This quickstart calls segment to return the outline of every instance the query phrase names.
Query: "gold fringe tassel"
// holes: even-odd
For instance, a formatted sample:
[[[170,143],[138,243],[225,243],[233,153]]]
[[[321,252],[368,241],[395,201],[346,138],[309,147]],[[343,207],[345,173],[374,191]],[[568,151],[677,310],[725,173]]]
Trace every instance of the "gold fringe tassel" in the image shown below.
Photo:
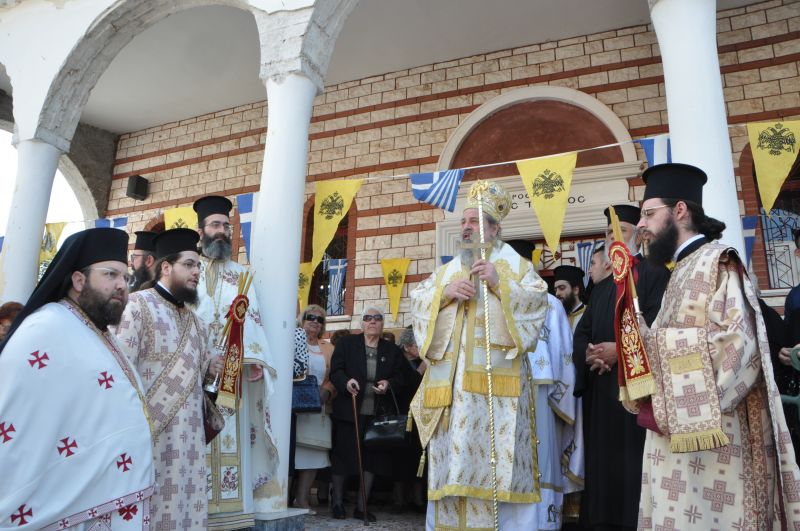
[[[449,406],[452,402],[452,389],[448,381],[447,385],[425,388],[423,404],[425,408],[437,408]]]
[[[423,448],[417,471],[417,476],[418,478],[422,478],[424,474],[424,471],[426,459],[426,450],[424,449]]]
[[[441,427],[443,431],[448,431],[449,429],[450,410],[449,407],[444,410],[441,421]]]
[[[236,408],[236,395],[220,390],[216,402],[216,406],[232,409]]]
[[[626,382],[625,387],[627,397],[624,401],[631,401],[647,397],[656,393],[656,387],[655,380],[652,375],[639,377],[635,380]],[[622,388],[620,388],[620,395],[622,395]]]
[[[672,434],[670,440],[670,447],[672,452],[679,453],[685,453],[705,450],[709,450],[727,445],[730,443],[728,436],[720,429],[715,429],[706,431],[687,434]]]
[[[514,397],[519,397],[521,393],[520,377],[516,376],[493,374],[493,393],[495,396]],[[463,388],[466,391],[488,395],[488,380],[485,372],[470,371],[466,371],[463,380]]]
[[[410,410],[407,418],[406,427],[406,432],[411,432],[413,428],[413,417]]]

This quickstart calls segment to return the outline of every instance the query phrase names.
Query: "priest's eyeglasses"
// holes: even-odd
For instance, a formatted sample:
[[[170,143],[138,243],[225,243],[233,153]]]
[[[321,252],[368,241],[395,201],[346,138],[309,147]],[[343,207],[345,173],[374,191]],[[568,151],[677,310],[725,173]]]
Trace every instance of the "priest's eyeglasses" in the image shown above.
[[[661,208],[669,207],[669,205],[664,204],[666,205],[661,205],[644,209],[641,210],[641,217],[647,219],[648,219],[653,216],[655,212],[654,211]]]
[[[201,263],[197,261],[190,260],[186,260],[181,262],[176,262],[182,265],[184,267],[190,270],[196,269],[200,270],[201,268]]]
[[[223,229],[227,233],[231,233],[233,227],[230,223],[226,222],[216,221],[212,221],[204,225],[214,230]]]
[[[127,286],[130,282],[132,277],[128,273],[123,273],[115,269],[106,267],[89,267],[88,270],[102,271],[104,276],[110,281],[114,282],[122,278]]]

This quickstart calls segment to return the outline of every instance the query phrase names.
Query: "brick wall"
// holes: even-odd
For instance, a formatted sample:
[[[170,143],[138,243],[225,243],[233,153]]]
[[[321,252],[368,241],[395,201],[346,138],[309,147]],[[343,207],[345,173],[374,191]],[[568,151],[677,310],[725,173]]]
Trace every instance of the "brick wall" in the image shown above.
[[[307,199],[312,197],[314,181],[326,179],[382,176],[432,170],[453,130],[477,107],[500,94],[521,87],[544,84],[572,88],[594,96],[617,114],[634,138],[668,131],[662,70],[657,41],[651,26],[638,26],[504,50],[417,67],[330,86],[315,101],[309,138]],[[128,215],[130,231],[140,230],[166,208],[188,205],[205,194],[235,195],[258,190],[266,130],[266,102],[257,102],[128,134],[120,137],[109,202],[108,216]],[[747,148],[746,121],[773,120],[800,116],[800,3],[776,0],[718,13],[717,25],[720,62],[742,213],[758,207],[750,162],[740,167],[739,158]],[[443,219],[443,213],[414,201],[407,179],[367,180],[356,198],[355,245],[351,245],[348,311],[356,315],[367,302],[386,300],[379,259],[400,256],[412,257],[406,291],[435,269],[435,223]],[[126,178],[139,173],[150,180],[150,196],[142,202],[125,197]],[[408,299],[402,300],[400,325],[409,324]],[[765,271],[765,264],[757,263],[759,272]]]

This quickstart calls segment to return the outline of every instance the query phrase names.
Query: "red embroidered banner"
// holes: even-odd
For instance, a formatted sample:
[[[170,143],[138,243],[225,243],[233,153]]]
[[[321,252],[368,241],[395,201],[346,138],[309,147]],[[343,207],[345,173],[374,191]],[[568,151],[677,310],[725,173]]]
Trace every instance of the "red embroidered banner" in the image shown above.
[[[620,390],[620,400],[634,400],[647,397],[655,392],[655,384],[638,324],[634,271],[636,263],[625,244],[620,241],[616,241],[610,245],[609,254],[612,266],[613,279],[616,285],[616,300],[614,320],[614,327],[618,356],[618,382]]]
[[[241,396],[242,383],[241,378],[244,348],[243,344],[244,324],[249,304],[249,300],[246,295],[239,294],[233,301],[229,310],[228,317],[229,322],[227,344],[225,351],[223,368],[220,379],[220,385],[216,404],[222,407],[235,408],[238,400]]]

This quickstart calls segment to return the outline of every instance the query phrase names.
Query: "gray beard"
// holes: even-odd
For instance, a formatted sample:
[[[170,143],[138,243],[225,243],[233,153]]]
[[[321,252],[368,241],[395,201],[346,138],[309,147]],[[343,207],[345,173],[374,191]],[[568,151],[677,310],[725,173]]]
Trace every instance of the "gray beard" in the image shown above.
[[[461,264],[470,269],[471,269],[474,262],[480,258],[480,251],[472,248],[462,248],[460,251]],[[492,249],[495,250],[499,249],[503,241],[495,239],[496,240],[489,240],[492,245]],[[467,241],[462,239],[460,243],[465,244],[473,244],[472,240]]]
[[[232,244],[227,238],[211,238],[203,235],[202,248],[203,255],[212,260],[227,260],[231,258]]]

